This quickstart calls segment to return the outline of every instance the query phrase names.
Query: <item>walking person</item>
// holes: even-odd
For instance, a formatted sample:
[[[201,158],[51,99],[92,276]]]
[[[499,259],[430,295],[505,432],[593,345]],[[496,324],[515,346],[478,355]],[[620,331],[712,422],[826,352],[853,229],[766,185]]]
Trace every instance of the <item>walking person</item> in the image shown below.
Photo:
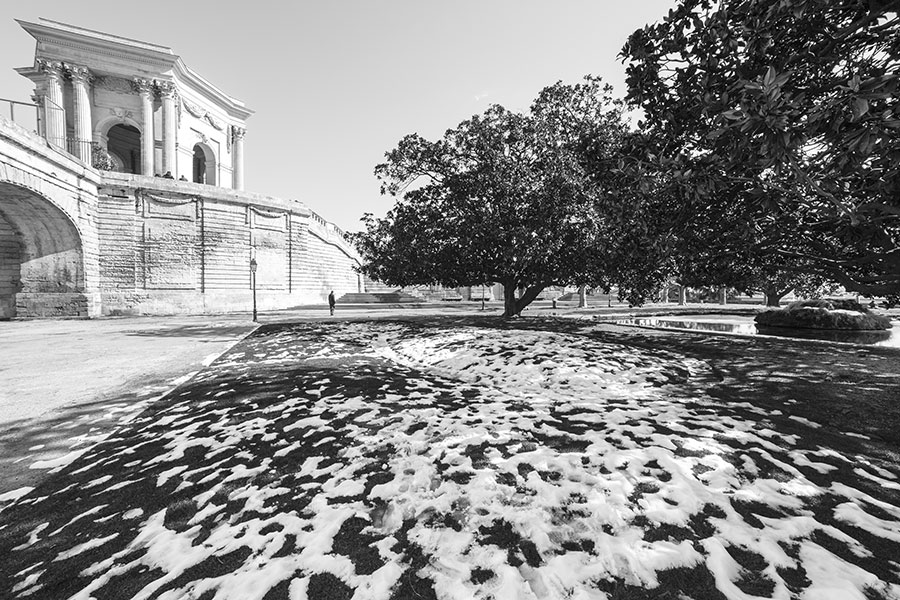
[[[334,314],[335,304],[336,303],[334,294],[333,290],[329,293],[328,297],[328,301],[330,313],[333,317]]]

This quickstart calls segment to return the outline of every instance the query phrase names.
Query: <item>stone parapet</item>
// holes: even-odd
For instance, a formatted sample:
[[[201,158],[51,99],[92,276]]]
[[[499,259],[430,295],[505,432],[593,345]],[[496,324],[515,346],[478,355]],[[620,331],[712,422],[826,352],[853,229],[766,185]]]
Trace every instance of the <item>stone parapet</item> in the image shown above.
[[[248,205],[294,212],[298,216],[308,217],[313,213],[301,201],[279,198],[258,193],[159,177],[115,172],[102,172],[102,190],[119,188],[200,197],[208,200],[241,205]]]

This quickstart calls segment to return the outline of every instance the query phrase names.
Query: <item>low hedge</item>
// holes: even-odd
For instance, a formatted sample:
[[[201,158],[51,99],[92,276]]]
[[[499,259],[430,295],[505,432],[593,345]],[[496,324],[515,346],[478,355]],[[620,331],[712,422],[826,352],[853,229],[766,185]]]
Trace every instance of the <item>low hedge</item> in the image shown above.
[[[793,303],[786,308],[763,312],[756,316],[755,321],[758,326],[771,327],[810,329],[859,330],[884,330],[892,327],[890,318],[873,313],[853,300],[812,300]]]

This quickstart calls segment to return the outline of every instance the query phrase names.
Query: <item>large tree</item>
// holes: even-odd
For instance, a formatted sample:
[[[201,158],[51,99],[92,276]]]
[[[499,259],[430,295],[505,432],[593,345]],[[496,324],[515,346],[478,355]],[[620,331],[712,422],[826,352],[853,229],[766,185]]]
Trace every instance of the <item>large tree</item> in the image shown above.
[[[752,233],[755,254],[766,255],[783,268],[809,271],[865,294],[900,294],[900,37],[899,0],[681,0],[664,21],[634,32],[622,52],[628,63],[628,99],[643,109],[649,168],[665,172],[683,208],[681,227],[690,226],[690,215],[703,213],[714,226],[704,235],[713,245],[740,241],[747,230]],[[726,249],[737,253],[737,244]]]
[[[364,217],[365,231],[357,235],[357,245],[364,258],[363,273],[391,285],[439,284],[452,287],[493,282],[503,284],[506,316],[517,315],[548,286],[582,284],[608,288],[614,282],[640,296],[642,288],[652,289],[643,272],[623,256],[647,240],[628,224],[639,219],[633,197],[610,189],[617,176],[618,154],[626,128],[621,109],[598,79],[589,77],[577,85],[555,84],[542,91],[527,114],[515,113],[497,105],[447,131],[441,139],[432,142],[414,134],[404,137],[376,169],[383,191],[398,199],[385,218]]]

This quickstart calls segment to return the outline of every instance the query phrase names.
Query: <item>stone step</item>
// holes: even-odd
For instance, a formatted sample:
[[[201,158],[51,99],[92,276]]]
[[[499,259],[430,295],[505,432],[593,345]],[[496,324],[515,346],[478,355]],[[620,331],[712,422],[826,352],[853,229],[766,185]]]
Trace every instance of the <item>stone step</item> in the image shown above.
[[[347,293],[340,297],[336,302],[340,304],[369,304],[386,303],[390,304],[409,303],[423,303],[424,299],[402,291],[397,292],[375,293]]]

